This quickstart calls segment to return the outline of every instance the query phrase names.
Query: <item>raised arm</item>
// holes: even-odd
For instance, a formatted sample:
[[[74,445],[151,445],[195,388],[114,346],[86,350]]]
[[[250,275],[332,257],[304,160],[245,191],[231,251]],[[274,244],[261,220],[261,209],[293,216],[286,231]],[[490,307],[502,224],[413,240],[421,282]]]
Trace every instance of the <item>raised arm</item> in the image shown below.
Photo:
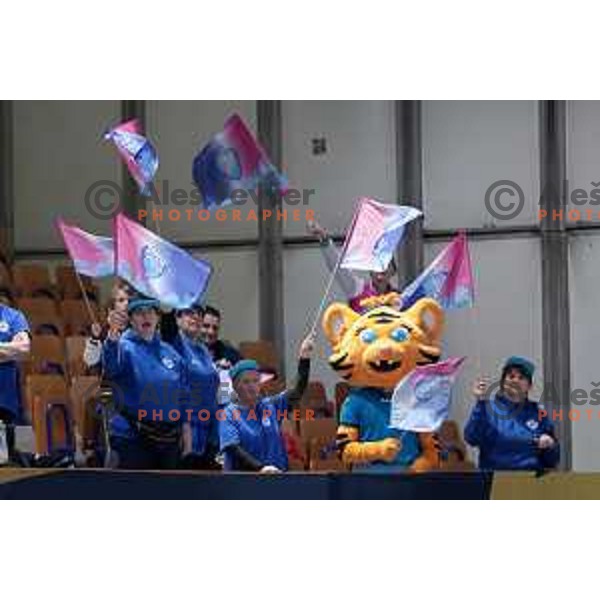
[[[307,223],[307,228],[310,233],[319,239],[320,243],[320,248],[326,265],[329,271],[333,272],[340,258],[340,252],[336,247],[333,241],[324,228],[323,228],[315,221],[311,221]],[[349,299],[356,297],[361,293],[363,286],[362,280],[347,270],[338,268],[336,275],[336,280],[345,295]]]
[[[310,358],[314,348],[314,337],[309,336],[302,341],[299,352],[297,371],[293,387],[289,388],[286,392],[288,404],[293,410],[301,399],[308,385],[310,374]]]

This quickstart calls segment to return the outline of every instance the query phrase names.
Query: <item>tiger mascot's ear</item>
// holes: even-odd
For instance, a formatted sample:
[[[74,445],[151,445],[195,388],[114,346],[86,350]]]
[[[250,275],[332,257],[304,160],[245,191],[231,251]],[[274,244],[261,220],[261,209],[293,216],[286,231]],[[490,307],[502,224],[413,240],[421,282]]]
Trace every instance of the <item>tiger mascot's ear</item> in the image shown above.
[[[352,325],[361,316],[344,303],[334,303],[328,307],[323,316],[322,321],[322,327],[325,335],[332,347],[335,348],[340,342],[345,334]]]
[[[422,298],[415,303],[411,308],[404,312],[404,316],[414,321],[423,331],[428,336],[430,344],[436,345],[440,344],[445,321],[444,312],[439,303],[430,298]]]

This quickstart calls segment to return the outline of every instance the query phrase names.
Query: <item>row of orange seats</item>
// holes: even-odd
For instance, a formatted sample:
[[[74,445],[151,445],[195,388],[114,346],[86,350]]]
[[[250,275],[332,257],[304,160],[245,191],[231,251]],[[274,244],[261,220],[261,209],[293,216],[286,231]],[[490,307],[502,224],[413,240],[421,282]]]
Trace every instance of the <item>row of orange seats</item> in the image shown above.
[[[82,300],[70,299],[56,300],[49,298],[17,298],[15,302],[16,307],[24,314],[28,321],[33,335],[56,335],[62,337],[73,335],[89,335],[92,322],[102,322],[105,317],[104,313],[94,301],[87,304]]]
[[[83,361],[83,356],[86,340],[85,336],[69,336],[65,338],[53,335],[32,335],[31,350],[29,357],[20,363],[21,372],[25,375],[32,374],[57,374],[71,378],[88,374],[87,368]]]
[[[81,286],[74,268],[65,265],[57,266],[54,270],[54,281],[52,278],[48,266],[41,264],[34,264],[16,263],[12,265],[0,260],[0,289],[6,290],[14,297],[48,297],[58,299],[78,299],[82,297],[82,286],[85,290],[88,296],[94,300],[98,300],[98,291],[91,279],[85,276],[80,276]]]

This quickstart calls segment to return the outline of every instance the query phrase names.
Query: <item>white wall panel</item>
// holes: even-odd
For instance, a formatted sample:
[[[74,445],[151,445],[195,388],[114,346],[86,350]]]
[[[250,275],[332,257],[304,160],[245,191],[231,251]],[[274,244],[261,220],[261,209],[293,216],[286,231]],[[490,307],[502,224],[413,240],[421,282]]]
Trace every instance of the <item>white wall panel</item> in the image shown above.
[[[598,274],[598,266],[600,259],[600,233],[572,236],[570,243],[570,291],[571,325],[571,390],[580,389],[585,390],[587,398],[595,387],[592,382],[600,382],[600,364],[597,351],[598,341],[600,337],[600,321],[598,317],[598,308],[600,304],[600,290]],[[573,438],[573,469],[579,471],[600,471],[600,406],[587,403],[582,406],[571,404],[569,408],[581,410],[581,419],[572,422]],[[585,410],[593,410],[591,420]]]
[[[84,200],[86,190],[97,181],[107,180],[121,184],[121,162],[114,149],[102,141],[102,136],[109,126],[118,122],[121,104],[117,101],[14,101],[14,153],[15,167],[14,194],[15,244],[16,250],[62,248],[62,240],[52,224],[57,216],[74,221],[84,228],[99,233],[110,232],[109,222],[96,218],[87,210]]]
[[[533,223],[538,219],[539,171],[537,103],[533,101],[425,101],[423,105],[423,149],[425,226],[430,229],[451,229],[471,227],[498,226]],[[523,190],[524,206],[520,214],[509,221],[501,221],[492,217],[485,207],[484,200],[487,188],[500,179],[515,181]],[[507,205],[515,199],[502,195],[500,201]]]
[[[369,196],[394,203],[396,196],[394,106],[392,101],[285,101],[283,105],[283,166],[292,187],[302,189],[315,189],[315,194],[310,196],[309,207],[315,209],[317,217],[326,228],[337,233],[343,232],[350,223],[356,199],[361,196]],[[285,234],[290,235],[305,233],[305,222],[288,221],[285,225]],[[312,138],[326,138],[327,152],[320,155],[312,155]]]
[[[255,340],[259,338],[258,317],[258,287],[259,283],[257,267],[257,254],[255,249],[249,248],[234,248],[199,252],[193,254],[208,261],[213,265],[214,272],[206,295],[205,302],[218,308],[222,313],[222,337],[229,340],[237,345],[240,341]]]
[[[569,183],[569,203],[568,208],[579,210],[583,221],[600,221],[600,206],[597,199],[589,197],[594,188],[599,195],[598,186],[593,186],[594,181],[600,185],[600,101],[570,101],[568,105],[567,150],[567,176]],[[583,190],[585,195],[580,192],[576,192],[582,199],[586,199],[585,203],[579,206],[570,202],[573,192],[578,189]],[[577,220],[577,213],[572,213],[573,220]],[[585,210],[592,210],[589,214]],[[591,205],[590,201],[597,203]]]

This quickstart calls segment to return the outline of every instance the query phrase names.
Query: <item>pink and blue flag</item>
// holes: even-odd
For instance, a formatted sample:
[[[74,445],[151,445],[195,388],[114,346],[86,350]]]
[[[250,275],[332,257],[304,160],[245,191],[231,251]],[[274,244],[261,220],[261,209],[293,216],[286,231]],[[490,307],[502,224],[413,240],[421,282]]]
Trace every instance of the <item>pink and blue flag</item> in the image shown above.
[[[362,271],[384,271],[388,266],[398,245],[402,239],[408,223],[422,215],[421,211],[411,206],[400,206],[381,203],[370,198],[361,198],[355,211],[352,223],[346,238],[342,260],[340,264],[341,268]]]
[[[196,259],[187,252],[152,232],[140,224],[120,214],[114,218],[114,225],[116,274],[126,280],[136,289],[144,295],[160,300],[162,303],[177,309],[187,308],[200,301],[208,285],[212,272],[212,267],[208,262]]]
[[[112,141],[116,147],[118,152],[138,186],[141,194],[147,196],[151,196],[153,189],[152,182],[158,168],[158,156],[155,148],[143,134],[140,123],[136,118],[116,126],[105,135],[105,139]]]
[[[419,432],[436,432],[449,415],[453,384],[466,357],[461,358],[451,358],[439,363],[418,367],[401,380],[394,391],[391,400],[390,427],[401,430]]]
[[[79,273],[91,277],[101,277],[114,275],[114,246],[112,238],[93,235],[77,227],[68,225],[61,219],[57,219],[56,224],[60,232],[75,269]]]
[[[225,123],[223,131],[215,135],[194,159],[192,170],[193,179],[202,195],[204,204],[207,209],[230,204],[232,192],[238,188],[248,191],[256,189],[259,183],[272,191],[276,190],[283,194],[287,189],[287,181],[275,168],[240,116],[234,113]]]
[[[414,304],[419,299],[425,297],[433,298],[445,309],[453,309],[474,306],[474,283],[469,252],[467,237],[464,232],[460,232],[438,255],[419,277],[412,282],[402,293],[403,308],[406,309]]]

